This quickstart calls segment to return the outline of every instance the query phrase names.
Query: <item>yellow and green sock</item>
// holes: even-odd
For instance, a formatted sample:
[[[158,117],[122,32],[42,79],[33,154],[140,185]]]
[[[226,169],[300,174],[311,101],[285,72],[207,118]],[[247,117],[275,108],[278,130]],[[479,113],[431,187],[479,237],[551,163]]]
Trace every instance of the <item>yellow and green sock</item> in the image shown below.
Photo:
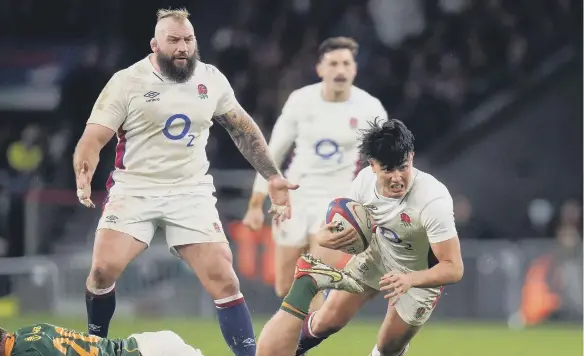
[[[317,286],[311,276],[306,275],[298,278],[294,281],[288,294],[284,299],[280,309],[302,320],[305,318],[308,313],[310,305],[312,300],[318,292]]]

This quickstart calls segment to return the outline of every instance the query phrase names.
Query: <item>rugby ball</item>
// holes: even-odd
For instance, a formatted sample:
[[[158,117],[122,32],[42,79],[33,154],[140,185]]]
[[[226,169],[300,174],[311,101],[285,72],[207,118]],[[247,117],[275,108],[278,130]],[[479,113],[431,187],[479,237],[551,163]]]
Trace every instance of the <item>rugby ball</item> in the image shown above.
[[[345,229],[355,229],[359,237],[356,242],[345,247],[339,250],[349,254],[358,254],[364,251],[368,248],[373,234],[371,221],[368,210],[361,204],[349,198],[338,198],[329,203],[325,219],[326,223],[335,222],[339,223],[338,231],[342,231]]]

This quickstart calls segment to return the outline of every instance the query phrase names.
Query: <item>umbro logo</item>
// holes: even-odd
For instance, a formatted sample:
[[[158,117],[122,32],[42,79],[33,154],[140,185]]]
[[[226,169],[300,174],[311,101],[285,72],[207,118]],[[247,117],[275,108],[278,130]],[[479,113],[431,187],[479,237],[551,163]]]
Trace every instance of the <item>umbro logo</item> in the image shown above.
[[[256,343],[254,339],[252,338],[248,338],[242,341],[243,345],[244,343],[244,348],[251,347],[255,347],[256,345]]]
[[[148,102],[158,101],[161,99],[156,97],[160,95],[160,93],[154,91],[150,91],[145,94],[144,93],[144,97],[149,98],[149,99],[145,101]]]
[[[101,326],[99,326],[94,324],[90,324],[89,323],[88,328],[90,331],[99,332],[101,330]]]
[[[160,93],[152,91],[150,91],[145,94],[144,93],[144,97],[151,98],[153,98],[159,95]]]

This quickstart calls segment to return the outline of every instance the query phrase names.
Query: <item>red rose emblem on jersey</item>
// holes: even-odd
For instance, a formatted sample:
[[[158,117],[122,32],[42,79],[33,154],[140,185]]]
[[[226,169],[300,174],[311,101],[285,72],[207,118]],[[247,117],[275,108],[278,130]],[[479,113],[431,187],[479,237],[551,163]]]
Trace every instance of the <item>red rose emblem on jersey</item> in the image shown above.
[[[404,213],[401,213],[400,216],[401,221],[406,225],[410,225],[411,223],[411,219],[408,214]]]
[[[350,117],[349,124],[352,129],[353,129],[357,128],[358,124],[358,122],[357,118],[352,117],[351,119]]]
[[[198,90],[198,92],[199,98],[204,99],[205,99],[209,96],[207,96],[208,91],[206,85],[202,84],[199,84],[197,88]]]

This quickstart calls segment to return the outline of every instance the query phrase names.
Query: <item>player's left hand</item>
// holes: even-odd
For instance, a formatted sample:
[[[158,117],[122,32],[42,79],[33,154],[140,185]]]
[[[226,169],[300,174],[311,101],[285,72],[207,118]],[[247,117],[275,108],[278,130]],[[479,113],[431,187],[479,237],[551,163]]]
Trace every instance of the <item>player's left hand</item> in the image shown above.
[[[280,175],[278,175],[268,179],[268,191],[272,205],[268,212],[273,215],[276,221],[282,221],[291,217],[291,211],[289,199],[289,191],[298,189],[299,185],[290,183],[287,179]]]
[[[379,283],[381,286],[380,291],[392,291],[383,297],[390,300],[390,305],[394,306],[398,301],[401,296],[407,293],[412,286],[411,278],[408,274],[404,274],[396,272],[391,272],[384,275],[381,279]]]

